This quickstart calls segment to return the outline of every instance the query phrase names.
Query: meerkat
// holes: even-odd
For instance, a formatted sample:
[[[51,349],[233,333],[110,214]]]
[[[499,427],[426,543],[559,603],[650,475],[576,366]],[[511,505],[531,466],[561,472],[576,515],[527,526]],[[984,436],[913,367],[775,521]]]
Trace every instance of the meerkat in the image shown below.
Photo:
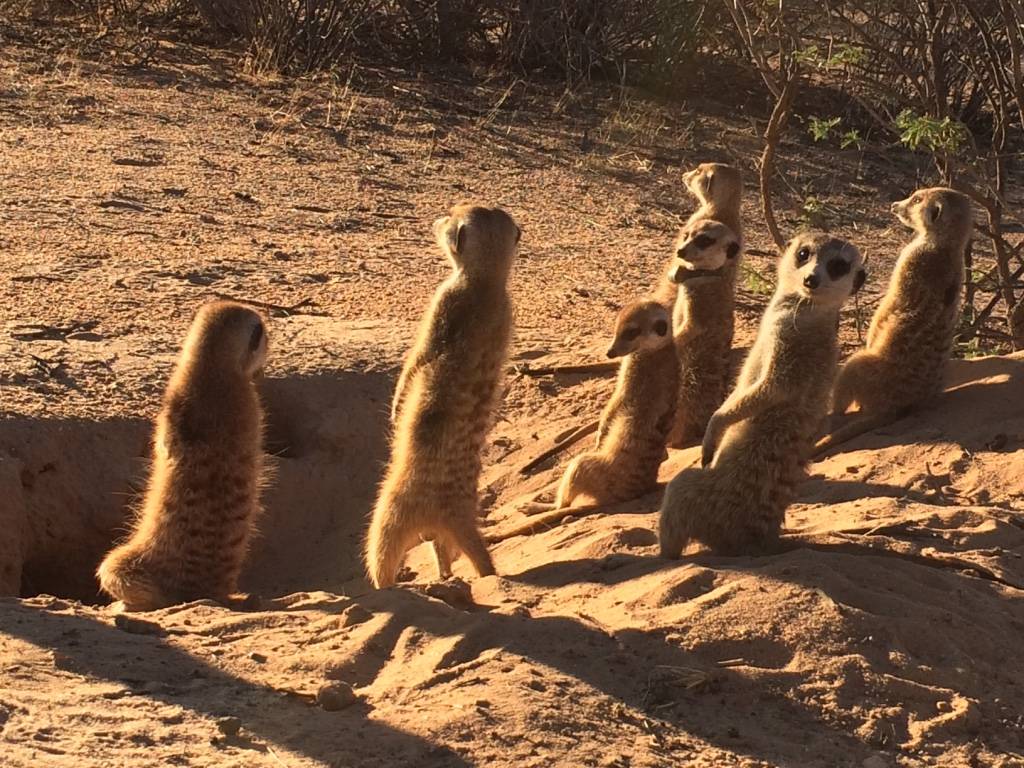
[[[872,318],[864,349],[851,356],[839,372],[833,397],[833,423],[837,423],[853,404],[857,404],[864,419],[850,422],[818,443],[818,452],[907,414],[913,408],[930,402],[942,391],[944,369],[951,353],[961,302],[965,265],[964,257],[972,235],[973,221],[970,199],[949,188],[925,188],[892,205],[891,210],[901,222],[917,234],[902,250],[886,293]]]
[[[452,275],[438,288],[420,326],[417,338],[407,357],[393,401],[395,427],[391,458],[372,516],[364,551],[369,578],[378,589],[393,585],[406,552],[422,538],[432,539],[440,578],[451,576],[451,561],[461,550],[480,576],[494,574],[492,560],[477,525],[481,449],[499,399],[502,374],[512,330],[512,305],[506,286],[521,233],[513,218],[501,209],[459,205],[433,224],[436,241],[453,266]]]
[[[742,368],[735,389],[709,421],[702,448],[702,467],[682,470],[667,486],[661,509],[659,531],[661,554],[676,559],[690,540],[698,540],[722,554],[748,553],[771,544],[777,537],[812,444],[813,434],[826,414],[838,358],[837,333],[840,307],[864,282],[865,272],[860,254],[852,244],[817,232],[794,237],[779,262],[777,289],[762,319],[757,337]]]
[[[152,469],[141,512],[128,539],[109,552],[96,571],[102,590],[131,611],[147,611],[203,597],[230,603],[242,599],[237,594],[237,584],[257,514],[263,462],[262,441],[262,410],[254,379],[265,365],[268,341],[265,324],[259,313],[237,303],[218,301],[202,305],[194,320],[167,388],[155,426]]]
[[[742,178],[738,170],[728,165],[706,163],[683,175],[687,189],[701,203],[677,236],[676,252],[657,294],[659,300],[672,302],[675,339],[680,372],[676,414],[666,443],[671,447],[679,448],[699,440],[711,415],[724,399],[730,374],[729,357],[734,331],[734,292],[743,244],[741,216]],[[699,254],[702,258],[688,269],[679,269],[675,262],[688,262]],[[724,255],[721,266],[712,266]]]
[[[665,440],[674,413],[677,390],[678,365],[671,333],[671,315],[666,307],[654,300],[645,300],[626,305],[617,318],[614,340],[606,355],[611,359],[623,357],[615,390],[601,417],[596,451],[584,453],[571,462],[562,479],[555,500],[555,508],[566,508],[582,497],[598,505],[633,499],[651,491],[657,486],[658,468],[667,456]]]

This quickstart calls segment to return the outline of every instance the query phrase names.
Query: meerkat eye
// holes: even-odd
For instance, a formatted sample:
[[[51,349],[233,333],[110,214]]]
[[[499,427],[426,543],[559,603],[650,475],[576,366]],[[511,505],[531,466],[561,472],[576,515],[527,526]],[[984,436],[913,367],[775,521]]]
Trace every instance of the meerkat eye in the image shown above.
[[[622,336],[624,340],[629,341],[633,341],[639,336],[640,332],[639,328],[635,327],[628,327],[623,331]]]
[[[709,235],[702,234],[693,239],[693,244],[700,250],[705,250],[715,243],[715,238]]]
[[[657,320],[653,327],[655,334],[661,337],[665,336],[668,331],[668,323],[664,320]]]
[[[806,263],[810,258],[811,252],[809,248],[805,246],[800,249],[797,254],[797,261],[798,265],[802,265]]]
[[[736,242],[731,242],[727,248],[726,255],[728,259],[734,259],[738,254],[740,250],[740,245]]]

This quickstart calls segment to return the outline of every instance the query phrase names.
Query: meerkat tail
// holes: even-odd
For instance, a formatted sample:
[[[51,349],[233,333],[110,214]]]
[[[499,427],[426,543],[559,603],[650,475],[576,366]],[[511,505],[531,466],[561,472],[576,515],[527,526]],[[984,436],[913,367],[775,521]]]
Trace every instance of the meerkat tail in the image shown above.
[[[380,590],[395,585],[397,575],[409,546],[410,534],[397,522],[400,518],[399,512],[389,506],[383,507],[379,506],[375,510],[368,530],[365,547],[365,563],[368,577],[373,585]]]
[[[713,469],[703,469],[693,468],[683,470],[666,486],[659,515],[658,532],[660,555],[666,559],[680,559],[683,550],[691,539],[699,538],[698,522],[695,518],[701,505],[693,502],[694,498],[706,497],[709,501],[711,496],[705,493]]]
[[[909,415],[912,409],[908,407],[893,411],[876,414],[856,419],[847,423],[818,440],[814,447],[811,459],[817,460],[836,447],[864,434],[899,421]]]

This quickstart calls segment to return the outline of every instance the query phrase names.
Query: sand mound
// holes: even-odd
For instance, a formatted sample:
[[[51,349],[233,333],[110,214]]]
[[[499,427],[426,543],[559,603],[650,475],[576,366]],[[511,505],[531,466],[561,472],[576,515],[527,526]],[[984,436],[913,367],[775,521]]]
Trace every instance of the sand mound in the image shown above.
[[[378,429],[376,410],[354,417],[353,400],[378,400],[384,387],[371,378],[318,377],[278,384],[294,410],[273,432],[282,446],[280,485],[292,490],[321,485],[298,531],[269,522],[253,579],[269,578],[279,568],[285,592],[306,580],[305,591],[270,600],[256,613],[235,613],[201,602],[130,619],[49,596],[0,602],[0,649],[5,683],[0,693],[0,730],[7,765],[140,765],[549,766],[1001,766],[1024,766],[1024,670],[1018,656],[1024,629],[1024,522],[1018,513],[1024,457],[1023,357],[957,362],[951,372],[952,388],[935,408],[848,444],[815,466],[788,520],[787,552],[763,558],[722,558],[698,553],[673,564],[656,558],[653,505],[576,518],[537,535],[512,537],[493,548],[501,576],[431,586],[431,559],[421,548],[409,560],[417,582],[378,593],[353,579],[346,595],[307,591],[328,574],[351,576],[361,509],[347,529],[322,509],[337,509],[330,489],[367,486],[374,450],[358,460],[344,451],[348,432]],[[524,479],[516,469],[535,446],[512,454],[489,474],[495,501],[491,531],[522,522],[508,501],[555,478],[555,471]],[[694,459],[693,450],[673,455],[665,476]],[[353,423],[322,417],[345,403]],[[353,471],[340,480],[331,468],[339,461]],[[456,574],[470,577],[462,560]]]

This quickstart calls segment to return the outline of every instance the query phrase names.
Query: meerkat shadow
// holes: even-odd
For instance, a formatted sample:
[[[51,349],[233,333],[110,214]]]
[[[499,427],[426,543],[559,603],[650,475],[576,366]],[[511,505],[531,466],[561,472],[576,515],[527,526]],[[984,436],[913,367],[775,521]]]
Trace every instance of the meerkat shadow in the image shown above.
[[[232,702],[230,713],[243,720],[244,733],[221,740],[224,746],[269,753],[277,745],[324,765],[335,765],[340,756],[352,767],[388,764],[455,767],[472,765],[447,747],[367,717],[368,708],[356,702],[348,711],[355,716],[338,717],[338,713],[323,710],[298,697],[286,697],[276,688],[233,675],[198,658],[168,642],[158,634],[134,635],[100,620],[66,612],[52,613],[33,605],[0,600],[0,624],[7,635],[56,652],[59,666],[64,672],[119,684],[138,696],[213,719],[226,715],[225,702]]]
[[[1019,394],[1024,391],[1024,353],[1009,356],[951,360],[947,367],[944,391],[934,400],[889,423],[867,431],[835,445],[814,458],[814,462],[825,462],[848,453],[885,449],[915,444],[955,443],[970,451],[991,450],[1013,450],[1014,435],[1024,431],[1024,399]],[[855,412],[844,415],[843,424],[856,422],[861,415]]]

